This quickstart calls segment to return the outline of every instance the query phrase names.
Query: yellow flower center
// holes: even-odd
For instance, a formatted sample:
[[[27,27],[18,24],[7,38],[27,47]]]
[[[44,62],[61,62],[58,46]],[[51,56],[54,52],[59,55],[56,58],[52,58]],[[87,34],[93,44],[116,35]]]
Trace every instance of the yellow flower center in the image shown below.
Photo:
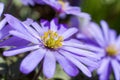
[[[111,56],[115,56],[116,55],[118,51],[115,45],[109,45],[106,49],[108,55]]]
[[[63,37],[58,35],[57,33],[50,30],[49,29],[46,33],[45,31],[43,36],[41,36],[41,40],[42,39],[44,46],[45,46],[49,48],[56,49],[62,46],[63,38]]]

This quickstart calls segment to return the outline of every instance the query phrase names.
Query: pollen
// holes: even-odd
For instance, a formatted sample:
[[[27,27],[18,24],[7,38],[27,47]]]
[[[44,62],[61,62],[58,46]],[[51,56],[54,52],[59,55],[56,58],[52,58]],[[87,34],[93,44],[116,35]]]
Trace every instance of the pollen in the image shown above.
[[[115,45],[109,45],[106,49],[107,54],[110,56],[115,56],[116,55],[118,51]]]
[[[44,32],[43,36],[41,36],[42,41],[45,47],[51,48],[52,49],[56,49],[62,47],[63,37],[58,35],[58,33],[50,30],[46,31],[48,32]]]

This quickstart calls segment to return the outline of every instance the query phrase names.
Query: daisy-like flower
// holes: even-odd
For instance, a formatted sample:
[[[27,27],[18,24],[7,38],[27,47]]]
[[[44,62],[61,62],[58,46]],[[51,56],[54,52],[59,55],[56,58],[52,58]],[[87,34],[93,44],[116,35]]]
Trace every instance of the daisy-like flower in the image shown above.
[[[97,45],[97,47],[101,48],[102,49],[104,50],[102,52],[98,51],[97,50],[98,56],[102,57],[101,61],[100,62],[100,66],[97,71],[99,75],[99,79],[102,80],[109,80],[110,76],[110,72],[111,74],[113,70],[113,72],[115,77],[115,80],[120,80],[120,36],[117,37],[117,35],[115,31],[111,29],[108,28],[108,24],[104,21],[101,21],[101,25],[102,29],[99,29],[101,28],[97,25],[95,23],[93,27],[92,25],[88,30],[92,38],[92,40],[94,40]]]
[[[11,56],[15,55],[29,51],[31,51],[31,52],[22,62],[20,66],[20,71],[24,73],[24,74],[28,74],[33,71],[38,64],[42,61],[43,61],[43,71],[44,75],[48,78],[52,78],[54,76],[56,65],[56,61],[60,64],[62,68],[67,74],[71,76],[75,76],[77,75],[79,71],[78,69],[80,69],[83,73],[89,77],[91,77],[91,73],[87,67],[88,64],[89,66],[92,64],[95,66],[98,64],[94,61],[97,60],[99,60],[98,59],[97,55],[92,52],[85,50],[86,46],[83,46],[86,44],[80,44],[79,46],[76,40],[70,40],[72,35],[76,33],[78,29],[74,28],[66,29],[62,24],[58,25],[56,19],[53,19],[50,23],[46,21],[42,21],[41,23],[41,27],[38,23],[34,22],[30,24],[32,25],[26,25],[24,22],[22,23],[17,22],[13,24],[13,22],[14,22],[11,16],[7,14],[6,16],[8,19],[8,23],[13,25],[19,27],[19,30],[14,30],[10,31],[10,35],[11,34],[25,40],[31,42],[29,43],[32,43],[27,46],[21,47],[6,51],[2,54],[5,56]],[[20,25],[18,26],[17,24],[22,24],[22,26]],[[77,48],[78,47],[80,48]]]
[[[67,13],[67,15],[73,15],[81,17],[86,17],[84,18],[89,17],[90,17],[90,15],[86,13],[82,12],[81,11],[79,7],[74,6],[70,6],[70,5],[68,1],[60,0],[43,0],[43,2],[52,7],[58,12],[60,17],[64,17]],[[39,0],[39,1],[40,1],[41,0]]]

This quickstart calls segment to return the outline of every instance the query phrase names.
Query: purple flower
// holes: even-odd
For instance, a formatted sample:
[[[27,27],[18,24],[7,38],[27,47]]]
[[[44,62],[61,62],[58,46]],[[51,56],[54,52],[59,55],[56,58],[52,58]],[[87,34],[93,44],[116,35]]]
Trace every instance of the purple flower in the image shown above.
[[[87,67],[91,66],[95,66],[99,65],[95,62],[100,58],[98,56],[92,52],[86,49],[89,48],[89,50],[91,46],[85,45],[84,43],[78,42],[74,39],[71,39],[71,36],[77,32],[77,29],[75,28],[66,29],[61,23],[59,26],[56,19],[54,19],[49,23],[48,21],[42,20],[40,26],[38,23],[34,22],[31,23],[31,25],[26,25],[24,22],[20,23],[16,21],[13,20],[15,19],[12,19],[11,15],[6,15],[7,19],[8,17],[9,19],[8,23],[14,26],[19,27],[18,29],[10,31],[10,34],[30,42],[30,44],[26,46],[14,48],[14,49],[6,51],[2,54],[5,56],[11,56],[15,55],[29,51],[31,51],[31,52],[22,62],[20,66],[20,71],[24,73],[24,74],[28,74],[33,71],[38,64],[42,61],[43,61],[43,71],[44,75],[48,78],[52,78],[54,76],[56,65],[56,61],[60,64],[62,68],[67,74],[71,76],[75,76],[77,75],[79,71],[78,69],[80,69],[83,73],[89,77],[91,77],[91,73],[88,69]],[[17,25],[20,24],[22,25]],[[31,26],[33,27],[30,27]]]
[[[101,28],[97,25],[92,26],[88,29],[92,39],[92,41],[93,39],[98,46],[96,46],[100,48],[104,51],[96,51],[97,54],[98,52],[98,56],[102,57],[101,62],[100,60],[100,65],[97,71],[99,75],[99,79],[102,80],[109,80],[110,74],[113,71],[115,78],[115,80],[120,80],[120,36],[117,37],[117,35],[115,31],[111,29],[108,28],[108,24],[104,21],[101,21],[101,25],[102,29],[99,29]]]

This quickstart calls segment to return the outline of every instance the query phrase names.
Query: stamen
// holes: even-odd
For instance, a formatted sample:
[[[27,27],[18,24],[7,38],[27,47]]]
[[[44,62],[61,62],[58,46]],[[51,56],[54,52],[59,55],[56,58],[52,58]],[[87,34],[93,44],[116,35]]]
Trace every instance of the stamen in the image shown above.
[[[45,46],[49,48],[56,49],[62,46],[63,38],[63,37],[58,35],[57,32],[56,32],[49,30],[46,32],[45,31],[43,36],[41,36],[41,40],[42,39],[44,46]]]
[[[106,49],[108,55],[111,56],[115,56],[116,55],[118,51],[115,45],[109,45]]]

